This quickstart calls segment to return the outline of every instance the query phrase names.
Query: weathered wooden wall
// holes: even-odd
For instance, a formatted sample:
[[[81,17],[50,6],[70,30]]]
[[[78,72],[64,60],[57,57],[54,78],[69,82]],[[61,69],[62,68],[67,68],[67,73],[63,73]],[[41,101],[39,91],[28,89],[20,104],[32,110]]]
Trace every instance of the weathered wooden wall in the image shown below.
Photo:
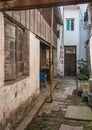
[[[16,21],[20,24],[24,26],[26,29],[30,30],[35,34],[47,42],[50,43],[50,38],[51,30],[50,25],[51,27],[51,10],[50,8],[47,8],[43,9],[37,9],[31,10],[15,11],[10,11],[5,13],[8,14],[12,19]],[[57,39],[56,35],[57,31],[57,25],[55,17],[54,18],[54,34],[53,32],[54,40],[54,45],[56,48]]]

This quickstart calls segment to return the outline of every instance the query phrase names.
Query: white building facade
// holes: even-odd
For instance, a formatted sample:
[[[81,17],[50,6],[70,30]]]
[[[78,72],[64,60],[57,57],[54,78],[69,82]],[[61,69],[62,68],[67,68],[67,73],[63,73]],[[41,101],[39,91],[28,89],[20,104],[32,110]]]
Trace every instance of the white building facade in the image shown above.
[[[58,24],[57,28],[58,34],[58,39],[57,43],[58,41],[57,48],[57,60],[58,74],[63,77],[64,77],[64,70],[63,72],[64,68],[64,50],[63,37],[63,25]]]
[[[74,5],[62,7],[62,13],[64,25],[64,30],[63,28],[64,33],[63,34],[63,39],[62,37],[63,41],[62,42],[64,46],[63,57],[64,62],[63,63],[62,72],[60,72],[66,76],[76,76],[77,73],[78,75],[78,60],[82,59],[86,60],[86,43],[89,37],[89,33],[87,29],[85,28],[84,23],[84,13],[86,10],[87,4],[85,5],[76,5],[76,6]]]

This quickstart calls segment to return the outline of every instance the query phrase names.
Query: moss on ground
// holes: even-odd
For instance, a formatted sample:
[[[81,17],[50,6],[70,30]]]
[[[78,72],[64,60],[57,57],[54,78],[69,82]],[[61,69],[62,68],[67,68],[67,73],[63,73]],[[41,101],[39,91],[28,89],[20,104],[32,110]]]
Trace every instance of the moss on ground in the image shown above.
[[[60,110],[56,111],[51,110],[51,113],[43,113],[40,115],[38,114],[35,119],[31,122],[26,130],[58,130],[61,124],[65,124],[75,126],[83,126],[84,128],[84,130],[92,130],[92,122],[85,121],[71,120],[64,118],[65,112],[64,110],[63,112],[61,108]],[[67,109],[67,106],[72,105],[76,105],[87,106],[87,102],[83,101],[80,97],[77,96],[77,91],[74,91],[73,95],[68,97],[64,102],[64,104],[66,107]]]

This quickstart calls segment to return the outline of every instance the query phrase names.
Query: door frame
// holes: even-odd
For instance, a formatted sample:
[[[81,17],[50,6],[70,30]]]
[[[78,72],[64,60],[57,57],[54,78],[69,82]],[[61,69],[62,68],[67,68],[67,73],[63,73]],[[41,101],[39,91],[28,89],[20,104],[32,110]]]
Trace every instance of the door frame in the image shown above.
[[[69,45],[71,46],[67,45],[64,45],[64,76],[66,76],[65,73],[65,47],[74,47],[75,49],[75,78],[77,74],[77,63],[76,65],[77,61],[77,46]]]

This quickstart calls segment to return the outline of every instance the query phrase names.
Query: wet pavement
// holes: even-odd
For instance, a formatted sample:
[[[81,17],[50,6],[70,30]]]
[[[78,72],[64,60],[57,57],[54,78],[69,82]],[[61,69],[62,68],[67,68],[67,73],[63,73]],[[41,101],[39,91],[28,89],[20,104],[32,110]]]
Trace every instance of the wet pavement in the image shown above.
[[[58,79],[58,84],[56,88],[53,93],[53,102],[51,103],[49,103],[49,98],[48,98],[43,106],[36,117],[34,119],[29,125],[27,129],[25,130],[62,130],[66,128],[67,126],[67,129],[65,130],[77,130],[75,129],[80,128],[79,130],[82,128],[84,129],[82,130],[92,130],[92,121],[84,121],[69,119],[65,118],[65,116],[67,109],[68,106],[87,106],[87,103],[82,100],[83,99],[77,96],[77,90],[76,92],[77,86],[76,80],[75,78],[71,78],[67,77],[67,78],[60,80],[62,79]],[[61,127],[62,125],[66,127],[65,128]]]

